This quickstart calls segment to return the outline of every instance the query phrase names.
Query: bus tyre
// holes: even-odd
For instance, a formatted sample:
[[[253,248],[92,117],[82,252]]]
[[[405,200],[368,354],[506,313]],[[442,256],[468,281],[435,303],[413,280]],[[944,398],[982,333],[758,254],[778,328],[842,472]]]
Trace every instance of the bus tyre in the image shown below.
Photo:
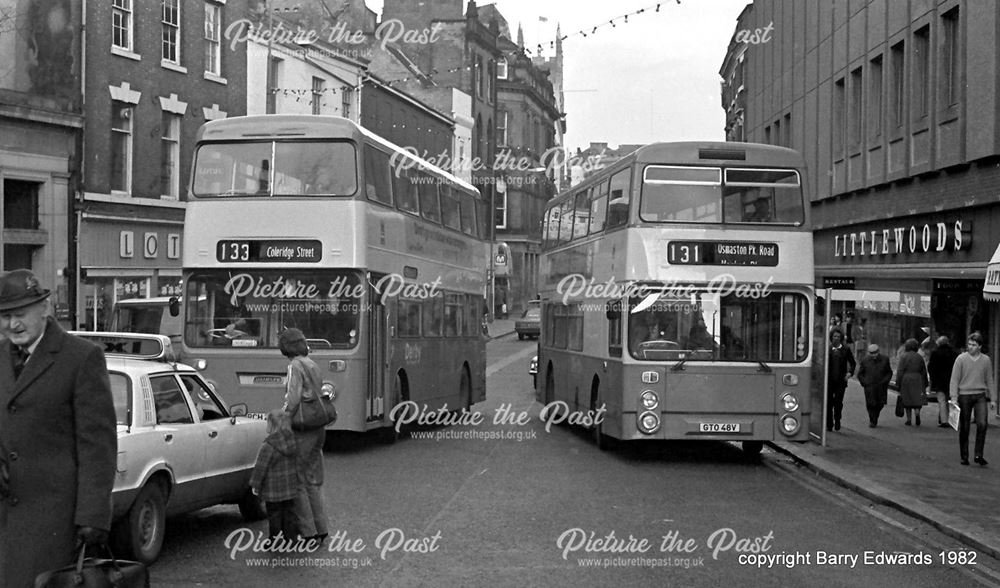
[[[760,459],[760,455],[763,447],[763,441],[742,441],[742,448],[744,455],[748,460],[755,461]]]
[[[544,400],[543,404],[547,406],[554,400],[554,377],[552,364],[550,364],[546,371],[546,378],[544,394]]]
[[[165,533],[165,497],[163,488],[155,480],[147,483],[138,494],[135,501],[124,518],[117,525],[114,532],[114,542],[123,557],[135,560],[147,565],[152,564],[157,559],[162,547]]]
[[[254,495],[251,489],[248,488],[237,504],[242,517],[249,522],[261,520],[266,518],[267,514],[264,500],[258,495]]]
[[[518,339],[520,340],[524,340],[525,336],[523,333],[518,333]]]
[[[473,403],[472,400],[472,396],[471,377],[469,371],[468,365],[463,365],[460,383],[460,396],[463,408],[464,408],[471,413]]]
[[[397,430],[396,423],[390,421],[388,428],[381,429],[381,439],[384,444],[394,444],[395,442],[408,435],[407,425],[400,425]],[[392,393],[393,406],[404,401],[408,400],[408,395],[402,372],[397,372],[394,378]]]
[[[595,423],[591,428],[591,433],[593,437],[595,445],[600,451],[606,451],[612,449],[613,445],[613,439],[603,433],[603,418],[601,422]],[[595,389],[592,393],[591,406],[591,414],[595,414],[601,403],[598,385],[595,381]]]

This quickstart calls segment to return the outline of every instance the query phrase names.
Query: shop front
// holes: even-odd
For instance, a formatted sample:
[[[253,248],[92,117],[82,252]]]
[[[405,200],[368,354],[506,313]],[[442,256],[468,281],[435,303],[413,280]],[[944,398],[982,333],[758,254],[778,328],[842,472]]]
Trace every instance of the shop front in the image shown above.
[[[815,240],[817,288],[838,287],[897,292],[900,302],[837,302],[827,320],[833,324],[839,321],[842,329],[858,348],[876,342],[892,357],[910,337],[928,346],[941,335],[947,336],[956,347],[961,347],[969,334],[978,330],[985,337],[988,349],[998,349],[995,312],[985,302],[983,288],[987,264],[1000,235],[994,234],[1000,212],[995,206],[977,209],[953,210],[933,214],[883,219],[815,231]]]
[[[181,295],[181,253],[183,220],[127,218],[83,213],[80,227],[80,278],[77,303],[79,322],[78,328],[85,330],[110,330],[112,312],[116,302],[128,299]]]

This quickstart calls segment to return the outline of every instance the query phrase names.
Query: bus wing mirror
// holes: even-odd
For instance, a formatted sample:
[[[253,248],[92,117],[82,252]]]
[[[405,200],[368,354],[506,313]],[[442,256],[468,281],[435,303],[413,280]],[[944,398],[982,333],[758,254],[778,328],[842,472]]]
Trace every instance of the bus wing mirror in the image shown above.
[[[180,310],[180,305],[178,297],[171,297],[168,302],[168,308],[170,316],[175,317],[179,316]]]

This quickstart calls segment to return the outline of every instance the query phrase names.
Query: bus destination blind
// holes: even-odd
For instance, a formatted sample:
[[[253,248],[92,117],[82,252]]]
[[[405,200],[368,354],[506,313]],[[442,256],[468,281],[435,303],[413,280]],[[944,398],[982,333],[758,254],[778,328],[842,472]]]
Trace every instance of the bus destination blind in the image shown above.
[[[216,255],[217,261],[224,263],[271,263],[288,262],[297,263],[302,262],[317,263],[321,261],[321,242],[317,240],[221,240],[217,242]]]
[[[777,243],[763,242],[726,241],[670,241],[667,245],[667,263],[674,265],[712,265],[735,266],[777,266],[779,256]]]

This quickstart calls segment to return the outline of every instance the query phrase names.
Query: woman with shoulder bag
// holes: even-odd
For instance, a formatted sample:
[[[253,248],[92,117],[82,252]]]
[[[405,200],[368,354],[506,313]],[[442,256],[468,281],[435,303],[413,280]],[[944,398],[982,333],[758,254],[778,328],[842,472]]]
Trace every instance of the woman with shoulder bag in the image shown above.
[[[308,430],[295,430],[298,453],[299,474],[306,492],[296,500],[296,509],[303,535],[307,538],[314,538],[321,542],[328,536],[328,528],[321,488],[324,480],[322,447],[325,439],[325,426]],[[319,367],[308,356],[309,351],[305,336],[300,329],[288,328],[279,335],[279,351],[289,359],[284,409],[291,417],[293,425],[299,413],[304,393],[319,396],[322,383]]]

